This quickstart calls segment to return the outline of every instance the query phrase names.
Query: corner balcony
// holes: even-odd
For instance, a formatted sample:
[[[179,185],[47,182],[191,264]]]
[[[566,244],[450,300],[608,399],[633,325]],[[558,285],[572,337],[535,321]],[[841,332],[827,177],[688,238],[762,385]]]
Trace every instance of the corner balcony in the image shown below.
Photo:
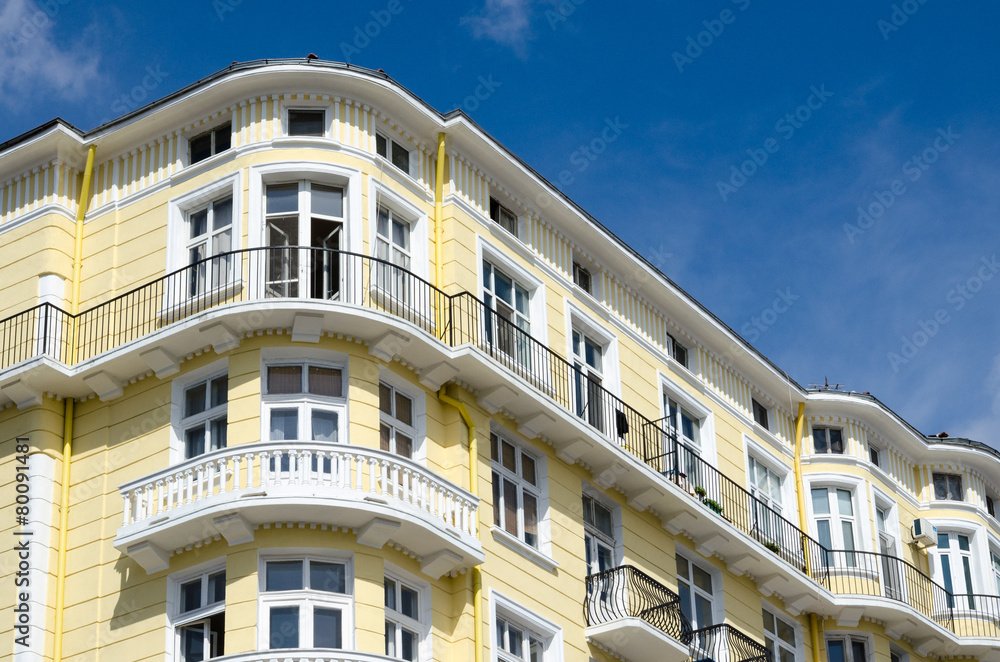
[[[214,451],[124,485],[120,489],[124,502],[124,521],[114,541],[115,548],[131,557],[150,574],[168,568],[170,554],[225,537],[230,546],[250,542],[257,526],[279,524],[344,528],[356,531],[358,542],[377,548],[390,543],[419,558],[424,573],[435,578],[483,563],[484,554],[476,535],[478,500],[470,493],[409,460],[383,451],[342,444],[315,442],[252,443]]]
[[[334,649],[281,649],[228,655],[214,658],[210,658],[211,662],[398,662],[399,658],[390,657],[385,655]]]
[[[692,626],[681,612],[679,596],[644,573],[631,566],[621,566],[616,568],[588,576],[586,580],[587,595],[584,607],[586,624],[585,637],[599,648],[633,662],[683,662],[689,658]]]
[[[741,631],[727,624],[722,624],[694,630],[691,635],[690,658],[693,662],[772,662],[770,651],[762,644],[756,641]]]

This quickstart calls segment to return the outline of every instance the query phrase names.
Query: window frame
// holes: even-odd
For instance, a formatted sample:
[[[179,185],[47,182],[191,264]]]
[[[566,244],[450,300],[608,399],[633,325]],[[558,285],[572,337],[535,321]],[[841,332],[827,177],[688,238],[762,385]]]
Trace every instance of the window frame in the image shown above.
[[[514,206],[491,191],[489,195],[489,208],[486,215],[492,224],[504,230],[512,236],[520,240],[522,235],[521,228],[523,220],[523,215],[516,213],[513,209]],[[500,220],[505,213],[512,217],[512,223],[513,229],[509,228]],[[497,218],[494,217],[494,209],[496,210]]]
[[[185,161],[183,165],[187,167],[202,163],[233,149],[233,117],[227,116],[212,127],[187,138],[187,148],[184,152]],[[210,155],[197,160],[193,160],[193,144],[196,140],[208,136],[210,140]],[[222,150],[218,150],[216,145],[218,132],[227,126],[229,127],[229,146]]]
[[[388,606],[384,607],[386,621],[392,620],[402,626],[415,631],[418,636],[416,648],[416,661],[421,662],[428,662],[433,659],[433,639],[431,635],[432,607],[431,603],[432,593],[429,584],[406,572],[389,562],[384,562],[383,587],[386,580],[394,581],[398,585],[404,585],[416,592],[418,599],[418,619],[413,619],[398,611],[390,615]],[[404,659],[399,656],[392,659]],[[387,652],[386,657],[391,657]]]
[[[378,211],[380,207],[386,208],[409,224],[410,248],[410,266],[409,271],[427,281],[430,275],[430,260],[428,248],[429,242],[429,216],[426,212],[410,202],[382,182],[369,177],[369,236],[373,239],[368,243],[371,256],[377,256],[375,241],[377,230]]]
[[[327,100],[306,100],[302,99],[292,100],[286,99],[281,102],[281,138],[287,140],[303,140],[332,139],[333,114],[333,103]],[[291,111],[320,111],[324,112],[323,121],[323,129],[320,135],[291,134]]]
[[[669,339],[668,356],[672,359],[679,365],[689,370],[693,370],[690,364],[690,353],[688,347],[679,342],[673,335],[668,333],[667,338]]]
[[[825,633],[824,644],[826,651],[826,658],[827,662],[831,662],[829,651],[830,641],[840,641],[844,646],[844,657],[842,662],[856,662],[853,658],[852,649],[850,644],[857,643],[863,643],[865,648],[864,662],[871,662],[874,652],[873,637],[869,634],[854,632],[843,632],[831,631]]]
[[[313,628],[305,627],[314,623],[313,618],[316,608],[326,608],[341,609],[341,648],[335,650],[354,651],[356,644],[354,611],[356,602],[354,557],[352,553],[338,550],[307,548],[258,550],[257,637],[257,651],[282,651],[313,648]],[[345,568],[345,593],[336,593],[307,588],[279,591],[266,591],[267,562],[287,562],[302,561],[303,587],[310,575],[308,563],[312,562],[343,564]],[[293,648],[270,648],[270,611],[272,607],[283,607],[294,606],[299,608],[298,646]]]
[[[595,276],[595,271],[592,267],[592,263],[584,264],[584,258],[575,254],[572,260],[571,281],[575,287],[594,298],[598,298],[597,288],[598,280]],[[598,269],[597,273],[600,273]]]
[[[262,359],[260,396],[261,406],[261,440],[267,443],[279,441],[293,441],[299,443],[333,443],[345,445],[350,443],[348,436],[349,394],[349,365],[346,361],[333,356],[325,360],[314,358],[316,355],[282,353]],[[300,379],[303,390],[296,393],[272,394],[267,391],[268,370],[273,367],[298,366],[302,368]],[[341,396],[330,396],[308,393],[308,373],[310,367],[339,370]],[[297,411],[297,438],[293,440],[272,440],[271,435],[271,420],[274,410],[292,410]],[[312,440],[312,413],[314,412],[333,412],[337,414],[337,441]]]
[[[405,144],[400,142],[381,129],[375,129],[375,144],[374,153],[376,157],[412,178],[414,177],[413,172],[415,148],[408,148]],[[406,169],[401,168],[395,161],[396,155],[396,147],[399,147],[406,155],[407,165]],[[379,140],[380,138],[386,141],[386,154],[384,155],[379,152]]]
[[[542,551],[541,521],[543,517],[542,507],[543,499],[543,477],[539,469],[541,458],[540,454],[533,450],[526,450],[526,445],[519,443],[509,435],[491,428],[490,435],[491,463],[490,461],[494,517],[493,527],[536,551]],[[535,542],[528,541],[524,502],[525,493],[535,500]],[[508,509],[506,487],[508,483],[514,486],[516,501],[516,533],[509,530],[510,524],[507,520]],[[511,469],[503,464],[503,454],[504,444],[514,448],[515,469]],[[523,476],[525,456],[531,460],[535,479],[533,484]],[[496,447],[498,457],[493,457],[493,448]]]
[[[610,549],[611,555],[609,569],[617,567],[622,563],[623,555],[623,529],[621,507],[601,491],[587,482],[582,482],[581,503],[582,510],[581,519],[584,529],[585,562],[589,555],[593,562],[589,564],[586,571],[588,575],[600,572],[597,545],[602,544]],[[588,499],[593,503],[600,506],[609,511],[612,529],[611,536],[586,521],[586,503]]]
[[[185,431],[188,426],[184,426],[184,421],[190,417],[185,417],[185,397],[187,389],[202,382],[216,378],[228,373],[228,358],[221,358],[206,365],[175,377],[171,381],[169,461],[172,466],[192,458],[186,458]],[[228,426],[228,388],[227,391],[227,402],[225,406]],[[216,418],[221,411],[211,414],[211,418]],[[189,426],[195,425],[197,421],[189,421]],[[203,411],[198,417],[207,413]]]
[[[821,562],[832,571],[847,572],[859,572],[859,566],[855,552],[866,551],[867,547],[862,537],[862,523],[866,521],[860,508],[857,488],[828,482],[816,481],[808,485],[809,494],[808,507],[810,518],[810,526],[817,541],[831,551],[831,556],[822,558]],[[817,513],[815,506],[815,492],[825,490],[828,513]],[[840,501],[839,497],[842,492],[848,493],[852,512],[847,515],[840,512]],[[823,543],[819,525],[820,521],[829,521],[830,542],[828,546]],[[844,523],[850,524],[852,535],[852,549],[845,546]]]
[[[869,442],[868,447],[868,460],[871,465],[880,469],[883,469],[882,464],[882,451],[881,447]]]
[[[840,427],[820,424],[811,426],[811,437],[813,454],[818,455],[848,455],[848,447],[849,443],[846,437],[844,428]],[[817,435],[817,430],[822,430],[826,431],[824,436],[827,450],[818,450]],[[831,435],[829,431],[835,431],[839,433],[841,449],[839,452],[833,450],[833,445]]]
[[[200,564],[169,576],[167,587],[167,646],[165,658],[179,662],[183,661],[183,648],[181,640],[181,629],[207,621],[212,617],[222,613],[225,617],[226,598],[218,602],[204,603],[208,596],[209,578],[220,573],[226,574],[226,558],[221,558]],[[183,587],[196,580],[202,581],[202,603],[199,608],[181,613],[183,605]],[[218,657],[226,655],[224,642],[223,649]],[[216,659],[206,655],[205,660]],[[223,635],[225,631],[223,619]]]
[[[492,662],[502,662],[519,659],[506,655],[501,655],[500,644],[497,639],[497,618],[501,618],[523,630],[529,631],[537,636],[542,646],[540,662],[561,662],[564,658],[562,628],[555,623],[524,607],[495,590],[490,588],[489,597],[491,620],[489,624],[490,636],[490,658]]]
[[[678,558],[683,559],[689,565],[689,573],[687,577],[682,577],[680,569],[676,568],[675,575],[678,588],[677,593],[681,600],[681,606],[682,614],[685,607],[682,583],[687,586],[691,601],[687,607],[690,611],[689,620],[694,630],[712,626],[725,622],[725,614],[723,576],[720,570],[694,552],[680,545],[675,545],[675,563]],[[701,623],[697,617],[697,604],[696,600],[698,596],[708,598],[711,611],[711,623]],[[710,595],[694,581],[694,570],[695,566],[709,576],[712,583],[712,590]]]
[[[989,553],[985,561],[980,554],[980,538],[978,530],[968,527],[968,523],[937,522],[937,545],[928,549],[931,577],[955,598],[948,606],[953,608],[957,611],[968,612],[976,610],[976,598],[970,596],[982,593],[980,585],[983,577],[981,564],[990,562]],[[949,571],[945,573],[942,550],[947,550]],[[961,538],[965,538],[968,544],[968,549],[961,549]],[[942,547],[941,541],[942,536],[949,540],[948,547]],[[960,579],[964,591],[959,590],[956,579]],[[960,558],[963,562],[957,563]]]
[[[966,496],[966,487],[963,475],[961,473],[943,472],[937,471],[931,473],[931,485],[933,492],[935,501],[946,501],[963,502],[967,501]],[[939,496],[938,485],[938,477],[944,478],[945,496]],[[959,492],[959,498],[954,498],[952,490],[952,479],[957,479]]]
[[[424,392],[400,377],[383,367],[380,371],[379,379],[380,395],[379,413],[380,425],[388,425],[395,430],[397,427],[402,428],[402,432],[410,436],[412,444],[410,460],[424,465],[426,458],[426,400]],[[411,403],[411,418],[412,424],[408,425],[385,412],[381,408],[381,386],[384,384],[389,387],[394,393],[398,393],[408,398]],[[398,455],[394,450],[389,450],[391,454]],[[393,403],[395,410],[395,397]]]
[[[184,253],[188,256],[186,267],[191,267],[195,264],[202,264],[201,270],[188,269],[187,276],[186,300],[196,300],[229,290],[236,284],[238,277],[232,256],[224,260],[216,259],[219,255],[231,254],[233,250],[235,218],[233,218],[235,206],[233,198],[225,195],[189,210],[185,214],[186,225],[189,229],[184,246]],[[230,210],[229,224],[218,229],[214,228],[217,205],[229,202]],[[194,216],[205,212],[205,231],[195,237],[190,236]],[[229,249],[216,252],[213,248],[217,239],[228,234]],[[195,260],[190,253],[200,246],[204,247],[203,256]],[[191,292],[192,278],[197,274],[200,285],[195,292]]]
[[[764,611],[769,612],[776,620],[774,634],[767,631],[766,622],[762,624],[762,637],[767,647],[768,637],[772,635],[779,650],[777,656],[772,649],[772,662],[781,662],[780,655],[780,647],[793,653],[793,661],[798,662],[805,659],[804,644],[804,631],[798,620],[788,615],[785,611],[766,600],[762,598],[762,621]],[[777,634],[777,620],[783,621],[786,626],[790,626],[793,631],[795,642],[791,645]]]
[[[770,409],[763,404],[753,396],[751,396],[751,403],[752,417],[755,423],[767,431],[770,431],[769,420],[769,415]]]

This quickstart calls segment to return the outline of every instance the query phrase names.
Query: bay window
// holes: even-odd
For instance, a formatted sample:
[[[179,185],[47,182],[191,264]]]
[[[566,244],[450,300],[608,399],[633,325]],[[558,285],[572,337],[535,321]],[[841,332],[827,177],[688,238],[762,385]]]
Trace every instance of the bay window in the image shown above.
[[[347,561],[311,557],[266,559],[263,563],[260,598],[260,626],[261,648],[270,650],[308,648],[341,649],[353,647],[353,600]]]
[[[222,567],[177,581],[173,584],[176,588],[173,600],[174,607],[171,622],[174,634],[175,659],[181,662],[199,662],[222,656],[225,652],[225,619],[226,573]]]
[[[492,486],[494,525],[514,537],[535,548],[539,548],[539,524],[541,492],[540,479],[536,458],[513,443],[491,431]]]
[[[196,382],[184,389],[182,407],[183,417],[179,423],[183,436],[184,460],[226,447],[227,435],[228,374],[224,373]]]
[[[816,528],[818,541],[827,551],[823,553],[823,563],[828,566],[843,567],[857,567],[857,555],[852,553],[857,549],[856,534],[858,530],[852,491],[847,489],[836,487],[813,487],[811,491],[812,512]]]

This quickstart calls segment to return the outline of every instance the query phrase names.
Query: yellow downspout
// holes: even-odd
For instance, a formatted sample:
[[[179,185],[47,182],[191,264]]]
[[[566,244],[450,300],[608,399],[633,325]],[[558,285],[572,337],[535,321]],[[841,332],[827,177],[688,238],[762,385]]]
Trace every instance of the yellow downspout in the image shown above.
[[[442,261],[443,251],[443,197],[446,151],[445,147],[446,141],[445,133],[441,131],[438,135],[438,145],[436,169],[435,184],[435,284],[439,289],[443,289],[443,265]]]
[[[800,402],[798,406],[798,413],[796,418],[795,427],[794,468],[800,528],[803,532],[808,530],[806,516],[801,467],[801,459],[803,440],[805,413],[805,402]],[[810,613],[810,631],[814,662],[821,662],[820,644],[819,623],[815,613]],[[810,568],[809,545],[803,545],[806,567]]]
[[[470,486],[470,491],[476,499],[478,505],[479,498],[478,483],[478,438],[477,429],[465,404],[458,400],[447,395],[445,387],[441,387],[439,394],[440,400],[455,407],[466,424],[468,431]],[[483,662],[483,648],[482,581],[481,571],[478,566],[472,568],[474,611],[474,630],[475,662]],[[479,518],[477,509],[477,514],[474,523],[477,540],[479,536]]]
[[[54,643],[53,662],[62,662],[66,572],[66,563],[68,539],[68,519],[74,415],[74,398],[66,397],[64,403],[64,418],[61,489],[55,611]],[[73,316],[79,314],[83,250],[84,222],[90,199],[90,186],[96,151],[96,146],[90,145],[88,151],[76,219],[71,310]],[[76,325],[74,321],[71,334],[72,362],[76,357]]]

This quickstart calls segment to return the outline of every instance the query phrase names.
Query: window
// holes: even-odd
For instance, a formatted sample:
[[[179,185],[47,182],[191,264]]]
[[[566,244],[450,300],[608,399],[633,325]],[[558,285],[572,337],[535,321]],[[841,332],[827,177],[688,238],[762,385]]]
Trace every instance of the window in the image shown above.
[[[325,111],[322,109],[288,109],[288,136],[315,136],[320,137],[324,136],[326,123],[325,116]]]
[[[337,299],[340,294],[340,251],[343,247],[344,209],[344,188],[308,182],[266,185],[265,237],[264,242],[268,248],[265,287],[267,296],[278,297],[310,296],[314,298]],[[306,247],[311,250],[299,250],[295,247]]]
[[[489,261],[483,260],[483,273],[484,301],[491,312],[487,315],[486,338],[489,345],[515,360],[524,367],[530,367],[530,340],[531,326],[529,318],[530,291]]]
[[[502,662],[554,662],[563,660],[562,639],[561,629],[555,624],[527,610],[494,591],[490,591],[490,611],[493,615],[492,645],[494,652],[493,659]]]
[[[536,662],[541,660],[544,648],[541,638],[529,630],[520,627],[499,616],[496,619],[496,634],[498,649],[498,659],[502,661],[521,661]]]
[[[681,555],[676,555],[678,587],[682,612],[692,624],[692,628],[697,630],[714,624],[714,580],[711,572]]]
[[[909,655],[903,651],[899,649],[894,646],[890,646],[890,662],[909,662]]]
[[[939,565],[939,579],[948,593],[948,608],[965,607],[963,602],[967,602],[968,609],[975,609],[974,587],[972,575],[972,555],[969,535],[952,532],[938,532],[937,554]],[[954,603],[956,598],[960,599],[958,604]],[[961,600],[961,596],[966,596],[965,600]]]
[[[586,419],[590,425],[600,430],[604,431],[604,401],[602,384],[603,380],[603,348],[601,344],[575,327],[572,331],[573,355],[574,364],[577,370],[574,374],[575,385],[574,394],[576,402],[577,415]]]
[[[990,495],[986,495],[985,499],[987,512],[990,516],[995,518],[997,517],[996,510],[996,504],[997,500],[996,497]]]
[[[231,148],[232,123],[226,123],[216,128],[198,135],[189,140],[189,163],[194,164]]]
[[[769,429],[768,418],[768,412],[767,408],[755,399],[752,398],[752,406],[754,421],[759,425],[765,429]]]
[[[590,270],[584,267],[579,263],[574,260],[572,270],[573,282],[583,290],[588,293],[592,293],[592,278]]]
[[[934,487],[935,499],[940,500],[964,501],[964,493],[962,487],[962,480],[961,475],[940,473],[934,473],[932,477]]]
[[[340,649],[351,647],[352,619],[353,604],[347,562],[310,558],[265,560],[260,597],[262,649],[326,648]]]
[[[397,168],[410,175],[410,152],[405,146],[394,140],[387,137],[381,133],[376,133],[376,151],[378,155],[389,161]]]
[[[224,655],[226,575],[224,569],[218,569],[178,582],[173,620],[175,648],[178,653],[177,658],[182,662],[199,662]]]
[[[757,500],[754,505],[754,531],[762,542],[781,545],[782,522],[779,518],[782,512],[783,505],[782,492],[782,480],[780,476],[751,455],[748,459],[748,476],[750,484],[749,491]]]
[[[385,654],[390,657],[406,660],[412,662],[420,659],[419,649],[425,628],[420,619],[421,601],[420,592],[412,586],[393,577],[386,577],[384,581],[385,627]]]
[[[879,542],[879,551],[881,555],[881,571],[883,582],[884,593],[887,597],[902,600],[904,596],[902,592],[904,567],[901,561],[896,559],[896,537],[893,532],[894,527],[890,525],[890,514],[891,508],[876,504],[875,509],[877,530]]]
[[[844,454],[844,449],[843,438],[841,429],[835,428],[815,427],[813,430],[814,453],[819,454]]]
[[[670,339],[670,356],[681,365],[685,367],[689,367],[688,352],[687,348],[676,340],[673,336],[668,334],[668,338]]]
[[[533,547],[538,548],[539,544],[538,526],[539,518],[539,502],[541,495],[536,459],[513,444],[491,431],[492,483],[494,522],[496,526]]]
[[[585,493],[582,498],[585,545],[585,556],[589,574],[594,574],[612,569],[615,565],[615,551],[614,520],[612,510],[593,497]]]
[[[764,608],[762,612],[763,618],[765,646],[770,653],[772,662],[795,662],[797,649],[796,628],[792,622],[778,616],[770,610]]]
[[[1000,596],[1000,553],[991,550],[990,554],[991,558],[992,571],[996,593],[996,595]]]
[[[227,431],[228,374],[221,374],[188,386],[183,393],[183,411],[180,426],[183,435],[184,459],[188,459],[226,447]]]
[[[414,414],[413,399],[385,382],[380,382],[379,386],[380,396],[380,449],[408,458],[413,458],[414,444],[416,433],[414,425]]]
[[[826,641],[828,662],[868,662],[867,657],[867,640],[862,638],[846,636],[840,637],[829,637]]]
[[[262,398],[264,412],[263,416],[267,440],[288,442],[305,441],[339,443],[344,435],[346,403],[343,392],[343,374],[341,368],[320,364],[309,363],[305,364],[266,364],[265,392]],[[290,454],[284,452],[281,457],[281,471],[289,471],[291,459]],[[272,470],[276,467],[272,458]]]
[[[189,269],[187,293],[189,297],[194,297],[230,284],[235,278],[232,256],[227,254],[232,250],[233,223],[233,206],[232,197],[226,197],[213,202],[189,214],[187,218],[188,235],[186,245]]]
[[[411,268],[410,223],[402,219],[392,210],[379,206],[377,218],[375,242],[375,257],[385,262],[377,264],[374,279],[377,287],[399,302],[408,303],[411,298],[409,290],[409,272]]]
[[[881,458],[880,449],[873,445],[869,444],[869,459],[872,465],[877,467],[881,467]]]
[[[515,236],[518,236],[517,215],[501,203],[496,198],[490,197],[490,218],[504,229]]]
[[[823,554],[824,565],[839,567],[857,567],[856,555],[852,553],[856,548],[856,532],[855,511],[852,492],[847,489],[832,487],[811,488],[813,518],[816,524],[818,541],[828,550]]]

